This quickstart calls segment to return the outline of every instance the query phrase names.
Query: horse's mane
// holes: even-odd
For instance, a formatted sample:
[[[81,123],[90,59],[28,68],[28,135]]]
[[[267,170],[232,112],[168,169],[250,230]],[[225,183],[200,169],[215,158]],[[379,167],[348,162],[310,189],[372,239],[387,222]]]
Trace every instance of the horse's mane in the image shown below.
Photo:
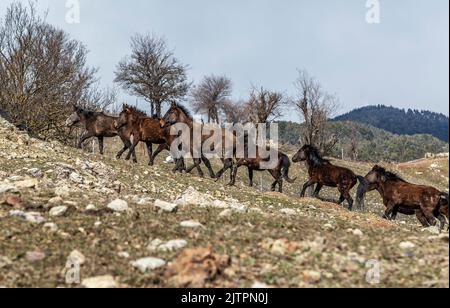
[[[380,174],[386,178],[386,181],[392,181],[407,182],[397,174],[386,170],[386,169],[381,167],[377,167],[376,171],[380,173]]]
[[[144,117],[148,117],[147,113],[141,110],[134,106],[129,106],[131,105],[124,104],[124,109],[128,109],[132,111],[131,112],[139,116]]]
[[[325,164],[329,164],[330,162],[329,160],[325,159],[321,156],[320,152],[315,146],[309,145],[308,144],[307,148],[309,156],[309,160],[315,165],[313,166],[321,166]]]
[[[191,113],[186,107],[182,105],[177,103],[176,106],[179,109],[190,119],[193,120],[192,114]]]

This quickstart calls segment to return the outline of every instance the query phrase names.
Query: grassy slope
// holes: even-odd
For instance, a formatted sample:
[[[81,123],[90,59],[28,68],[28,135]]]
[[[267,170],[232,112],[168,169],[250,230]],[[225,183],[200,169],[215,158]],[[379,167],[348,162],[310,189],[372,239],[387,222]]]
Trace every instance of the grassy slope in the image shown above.
[[[136,165],[113,159],[111,147],[104,158],[69,148],[32,141],[29,145],[20,145],[17,140],[28,139],[0,130],[0,179],[13,175],[25,175],[25,168],[39,167],[44,171],[53,170],[57,163],[75,164],[76,159],[102,162],[111,167],[124,186],[120,195],[98,193],[89,189],[81,189],[65,180],[58,180],[52,172],[41,179],[38,189],[22,190],[22,197],[33,204],[42,215],[59,226],[60,232],[53,234],[46,232],[41,227],[8,216],[9,207],[0,204],[0,256],[5,256],[13,261],[12,265],[0,269],[0,286],[17,287],[52,287],[65,286],[62,272],[70,252],[76,248],[88,258],[81,272],[82,278],[107,274],[115,276],[121,287],[166,287],[171,285],[164,277],[164,268],[143,275],[130,266],[130,261],[149,256],[163,258],[169,262],[175,259],[178,253],[150,253],[145,249],[151,239],[159,238],[163,240],[186,239],[191,247],[206,247],[211,244],[217,252],[230,255],[233,266],[222,276],[205,286],[210,287],[250,287],[256,280],[277,287],[309,287],[302,275],[303,271],[312,270],[321,272],[321,279],[310,286],[321,287],[370,287],[365,280],[366,274],[365,262],[372,259],[381,261],[382,273],[380,287],[396,287],[449,286],[449,243],[429,239],[430,234],[423,232],[414,220],[391,223],[378,218],[383,209],[380,198],[374,194],[369,195],[370,213],[351,213],[333,204],[311,199],[300,199],[296,195],[306,177],[304,166],[292,167],[291,177],[299,177],[298,184],[292,185],[286,184],[286,195],[264,192],[270,186],[270,179],[265,173],[257,176],[256,189],[247,188],[245,173],[241,172],[237,188],[224,187],[225,180],[218,183],[191,175],[174,175],[169,172],[171,166],[158,162],[157,167],[149,168],[144,163]],[[177,214],[162,214],[155,211],[152,204],[138,205],[137,201],[142,197],[171,201],[190,186],[221,199],[233,197],[253,209],[247,214],[235,214],[230,218],[219,218],[221,210],[190,207],[181,208]],[[76,205],[67,217],[51,218],[41,207],[53,196],[55,187],[69,184],[73,190],[64,201],[74,201]],[[442,189],[448,189],[448,180],[428,170],[428,161],[420,166],[421,175],[417,175],[414,167],[408,165],[392,166],[408,179],[415,182],[433,184]],[[119,216],[105,212],[97,215],[84,214],[84,208],[91,203],[101,208],[117,197],[127,200],[135,214]],[[284,239],[299,243],[302,248],[280,255],[273,252],[264,245],[270,239]],[[31,264],[24,257],[26,251],[44,251],[47,257],[40,263]],[[206,228],[194,231],[181,228],[179,222],[189,219],[199,220]],[[404,257],[399,245],[402,241],[412,241],[416,246],[413,258]],[[372,167],[366,164],[337,161],[336,163],[350,167],[360,174],[364,174]],[[320,242],[322,237],[326,243],[314,249],[305,248],[308,241]],[[297,216],[287,216],[280,213],[283,208],[297,209]],[[448,171],[448,161],[440,161],[438,169],[445,175]],[[323,195],[328,198],[337,198],[335,191],[326,189]],[[363,237],[349,233],[349,228],[363,231]],[[129,252],[130,260],[117,256],[120,251]],[[323,227],[329,223],[334,231]],[[93,226],[98,221],[102,222],[100,227]]]

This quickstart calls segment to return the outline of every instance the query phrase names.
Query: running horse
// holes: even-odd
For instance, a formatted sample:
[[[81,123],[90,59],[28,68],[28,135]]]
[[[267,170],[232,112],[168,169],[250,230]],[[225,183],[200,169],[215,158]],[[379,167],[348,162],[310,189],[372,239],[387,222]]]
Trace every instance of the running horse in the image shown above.
[[[350,212],[353,208],[354,201],[349,192],[358,184],[356,183],[364,181],[363,177],[357,175],[352,171],[346,168],[333,165],[329,160],[323,159],[317,148],[311,145],[304,145],[293,158],[293,163],[298,163],[304,161],[306,162],[310,179],[305,183],[301,192],[301,197],[305,197],[306,190],[313,185],[317,184],[313,197],[317,198],[320,192],[324,186],[336,188],[337,187],[341,195],[338,203],[341,204],[346,200],[347,200]]]
[[[415,215],[423,226],[427,227],[436,225],[436,219],[439,220],[442,229],[449,218],[449,213],[448,206],[449,195],[432,187],[417,185],[409,183],[396,174],[388,171],[384,168],[376,165],[366,176],[358,188],[357,201],[360,207],[364,207],[364,198],[366,193],[373,190],[377,190],[380,194],[386,207],[384,218],[394,221],[399,213],[407,215]]]

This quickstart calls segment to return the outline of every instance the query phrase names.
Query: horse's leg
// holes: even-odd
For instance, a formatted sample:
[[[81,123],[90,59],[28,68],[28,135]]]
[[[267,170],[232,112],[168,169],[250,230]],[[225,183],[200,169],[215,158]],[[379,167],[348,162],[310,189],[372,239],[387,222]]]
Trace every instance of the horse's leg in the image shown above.
[[[153,166],[154,165],[153,156],[153,144],[150,142],[146,142],[147,150],[148,150],[149,160],[149,166]]]
[[[234,186],[236,182],[237,175],[239,167],[241,167],[243,165],[242,161],[238,161],[233,167],[232,169],[232,173],[230,183],[229,182],[228,186]]]
[[[96,138],[98,139],[99,145],[100,155],[104,155],[104,139],[105,138],[101,137]]]
[[[272,169],[274,170],[269,170],[270,173],[275,180],[275,181],[271,186],[271,191],[276,191],[276,187],[278,184],[279,188],[279,192],[282,193],[282,186],[281,181],[282,175],[280,170]]]
[[[425,216],[422,212],[421,210],[417,210],[416,212],[416,216],[419,221],[422,225],[422,226],[426,228],[427,226],[428,228],[430,224],[429,223]]]
[[[152,161],[154,162],[156,158],[162,151],[166,149],[170,151],[170,146],[169,148],[167,144],[163,144],[159,145],[157,149],[153,154]]]
[[[196,159],[194,160],[197,171],[199,176],[202,178],[204,177],[204,174],[201,168],[201,161],[202,163],[201,159]]]
[[[249,184],[250,187],[253,187],[254,185],[254,170],[249,167],[248,168]]]
[[[228,169],[231,169],[231,173],[233,173],[233,160],[231,159],[225,159],[223,162],[224,166],[223,167],[216,175],[216,179],[219,180]]]
[[[78,144],[78,148],[81,149],[82,149],[82,146],[84,142],[90,138],[94,137],[94,134],[90,133],[89,131],[85,131],[81,136]]]
[[[136,140],[134,140],[127,156],[126,160],[128,161],[132,158],[130,157],[133,156],[133,162],[136,163],[137,163],[136,151],[135,151],[138,144],[139,144],[139,139],[138,141],[136,137]]]
[[[310,179],[309,181],[305,183],[301,192],[300,196],[303,198],[305,197],[306,191],[308,188],[315,184],[315,182]]]
[[[321,190],[322,190],[323,186],[322,184],[317,184],[315,191],[313,195],[313,198],[318,198]]]
[[[124,146],[122,150],[118,152],[117,156],[116,154],[116,159],[120,159],[126,150],[130,148],[131,147],[131,143],[130,141],[125,139],[126,138],[122,138],[122,142],[124,143]]]
[[[203,154],[201,159],[207,168],[209,172],[211,178],[214,179],[216,178],[216,176],[212,167],[209,159],[207,159]]]
[[[396,205],[394,204],[396,203],[390,202],[387,204],[387,208],[384,215],[384,218],[388,220],[392,220],[392,214],[394,213]]]

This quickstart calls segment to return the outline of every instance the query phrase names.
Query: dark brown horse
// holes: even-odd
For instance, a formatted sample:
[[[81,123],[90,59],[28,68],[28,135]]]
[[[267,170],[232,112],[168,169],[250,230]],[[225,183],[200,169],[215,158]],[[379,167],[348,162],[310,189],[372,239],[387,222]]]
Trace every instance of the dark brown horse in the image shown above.
[[[294,183],[296,179],[291,179],[289,176],[289,171],[291,164],[289,159],[287,155],[276,150],[272,150],[272,157],[276,157],[276,161],[273,166],[269,166],[268,165],[269,169],[263,167],[263,163],[270,164],[269,159],[264,159],[259,155],[259,151],[257,149],[256,158],[242,158],[238,159],[233,169],[231,183],[230,181],[229,186],[235,186],[236,178],[238,170],[241,166],[246,166],[248,170],[249,182],[250,187],[253,187],[253,183],[254,171],[268,171],[272,175],[275,180],[271,186],[271,190],[275,191],[276,189],[277,184],[281,194],[283,191],[283,180],[285,180],[289,183]]]
[[[445,217],[448,221],[448,203],[449,195],[431,187],[412,184],[407,182],[397,175],[379,166],[375,166],[366,176],[364,181],[359,185],[357,196],[357,201],[362,207],[364,203],[364,197],[367,192],[373,190],[377,190],[380,194],[387,209],[384,216],[386,219],[395,220],[398,213],[409,215],[416,215],[421,224],[426,227],[432,225],[436,225],[436,218],[440,221],[442,229],[446,222]]]
[[[83,143],[87,140],[94,137],[98,139],[101,156],[104,154],[104,138],[108,138],[120,136],[124,144],[124,151],[119,152],[120,156],[131,146],[128,135],[123,131],[119,131],[115,128],[114,123],[117,118],[106,115],[101,112],[88,111],[76,106],[73,106],[73,112],[66,121],[66,126],[71,128],[80,123],[84,126],[85,130],[80,138],[78,144],[78,148],[82,148]]]
[[[352,210],[354,201],[350,194],[350,192],[357,183],[363,181],[363,177],[358,176],[352,171],[346,168],[333,165],[330,161],[322,158],[317,148],[310,145],[304,145],[293,158],[293,162],[296,163],[306,161],[307,166],[310,179],[304,185],[301,193],[301,197],[304,197],[308,188],[316,184],[317,184],[313,197],[317,198],[321,190],[324,186],[331,187],[337,187],[341,195],[338,203],[342,204],[346,199],[348,203],[350,212]]]
[[[140,142],[144,142],[147,146],[149,158],[150,158],[149,165],[154,166],[153,144],[163,145],[166,144],[166,130],[160,127],[160,119],[147,117],[145,113],[134,107],[126,105],[124,105],[123,110],[119,116],[119,118],[115,120],[114,127],[118,130],[125,129],[130,131],[131,146],[128,154],[125,160],[130,160],[132,154],[133,154],[135,163],[137,162],[135,152],[136,147]]]
[[[196,130],[202,131],[199,123],[195,123],[190,113],[185,107],[181,105],[173,102],[171,106],[164,117],[161,122],[161,127],[165,128],[169,128],[174,125],[178,123],[186,124],[190,131],[190,136],[180,136],[182,139],[186,137],[185,142],[191,144],[190,154],[193,154],[193,150],[194,138],[193,134],[194,126]],[[201,158],[194,158],[194,165],[186,169],[186,173],[191,173],[193,169],[197,169],[198,173],[203,177],[203,172],[200,166],[202,161],[208,169],[211,178],[216,179],[216,176],[209,160],[202,153]],[[210,137],[208,136],[202,136],[202,144]],[[160,147],[157,152],[161,150]]]

